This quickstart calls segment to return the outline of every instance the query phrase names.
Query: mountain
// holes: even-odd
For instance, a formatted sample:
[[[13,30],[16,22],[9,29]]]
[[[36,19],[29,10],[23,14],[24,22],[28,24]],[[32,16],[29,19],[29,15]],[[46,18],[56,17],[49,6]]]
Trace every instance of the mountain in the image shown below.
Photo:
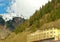
[[[14,17],[13,19],[6,22],[6,25],[8,29],[12,31],[13,30],[16,28],[17,28],[17,26],[21,24],[26,20],[24,18],[18,17]]]
[[[24,23],[25,19],[20,17],[14,17],[12,20],[6,21],[1,17],[3,16],[0,16],[0,39],[4,39],[12,32],[17,28],[17,26],[23,23]]]

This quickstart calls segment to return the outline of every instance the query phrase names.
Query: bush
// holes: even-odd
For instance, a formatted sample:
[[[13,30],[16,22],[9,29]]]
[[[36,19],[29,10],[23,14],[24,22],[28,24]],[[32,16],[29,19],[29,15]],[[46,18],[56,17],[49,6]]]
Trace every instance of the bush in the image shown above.
[[[0,25],[4,25],[5,23],[5,21],[2,17],[1,15],[0,18]]]
[[[26,27],[22,24],[20,24],[14,31],[17,35],[19,32],[23,32],[24,31]]]

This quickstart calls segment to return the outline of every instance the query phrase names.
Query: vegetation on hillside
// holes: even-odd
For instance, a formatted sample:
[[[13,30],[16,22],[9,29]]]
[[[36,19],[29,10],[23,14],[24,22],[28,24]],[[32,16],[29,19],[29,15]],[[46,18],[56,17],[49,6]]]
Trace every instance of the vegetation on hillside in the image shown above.
[[[53,1],[49,2],[44,6],[41,6],[43,7],[39,9],[41,10],[36,10],[36,12],[32,15],[34,16],[31,16],[29,20],[30,26],[32,26],[36,24],[36,26],[34,27],[39,28],[44,24],[47,23],[49,23],[56,20],[60,18],[60,0],[51,0]],[[37,21],[39,22],[36,22]]]
[[[16,28],[14,28],[12,20],[10,20],[6,22],[6,28],[10,30],[11,31],[12,31]]]
[[[37,29],[41,29],[41,25],[42,26],[47,23],[53,22],[59,19],[60,17],[60,0],[51,0],[51,3],[50,1],[46,4],[42,6],[43,7],[38,10],[36,10],[36,12],[32,15],[28,21],[29,22],[27,22],[24,24],[28,23],[29,25],[28,26],[29,30],[33,32],[37,30]],[[23,28],[25,26],[23,23]],[[27,24],[26,27],[24,28],[27,28]],[[20,29],[21,29],[21,28],[20,27]],[[17,29],[17,31],[18,31],[18,30]]]
[[[16,29],[14,31],[16,34],[22,32],[26,30],[27,27],[28,29],[29,24],[28,20],[25,20],[24,23],[18,25]]]

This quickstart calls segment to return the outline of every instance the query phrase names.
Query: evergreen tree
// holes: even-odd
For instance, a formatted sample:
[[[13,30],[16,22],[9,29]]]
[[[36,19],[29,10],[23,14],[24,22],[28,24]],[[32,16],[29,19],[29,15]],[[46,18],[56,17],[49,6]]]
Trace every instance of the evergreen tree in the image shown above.
[[[1,15],[0,17],[0,25],[5,25],[5,21],[2,17]]]

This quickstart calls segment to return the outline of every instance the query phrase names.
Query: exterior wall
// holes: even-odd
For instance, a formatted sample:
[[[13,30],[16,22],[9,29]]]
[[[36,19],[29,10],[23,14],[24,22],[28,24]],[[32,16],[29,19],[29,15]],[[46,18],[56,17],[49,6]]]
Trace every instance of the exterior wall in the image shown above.
[[[56,40],[58,40],[58,37],[60,37],[59,34],[60,36],[60,29],[52,28],[48,29],[44,30],[46,29],[39,31],[38,31],[27,36],[27,38],[28,42],[41,40],[45,39],[54,38]]]

